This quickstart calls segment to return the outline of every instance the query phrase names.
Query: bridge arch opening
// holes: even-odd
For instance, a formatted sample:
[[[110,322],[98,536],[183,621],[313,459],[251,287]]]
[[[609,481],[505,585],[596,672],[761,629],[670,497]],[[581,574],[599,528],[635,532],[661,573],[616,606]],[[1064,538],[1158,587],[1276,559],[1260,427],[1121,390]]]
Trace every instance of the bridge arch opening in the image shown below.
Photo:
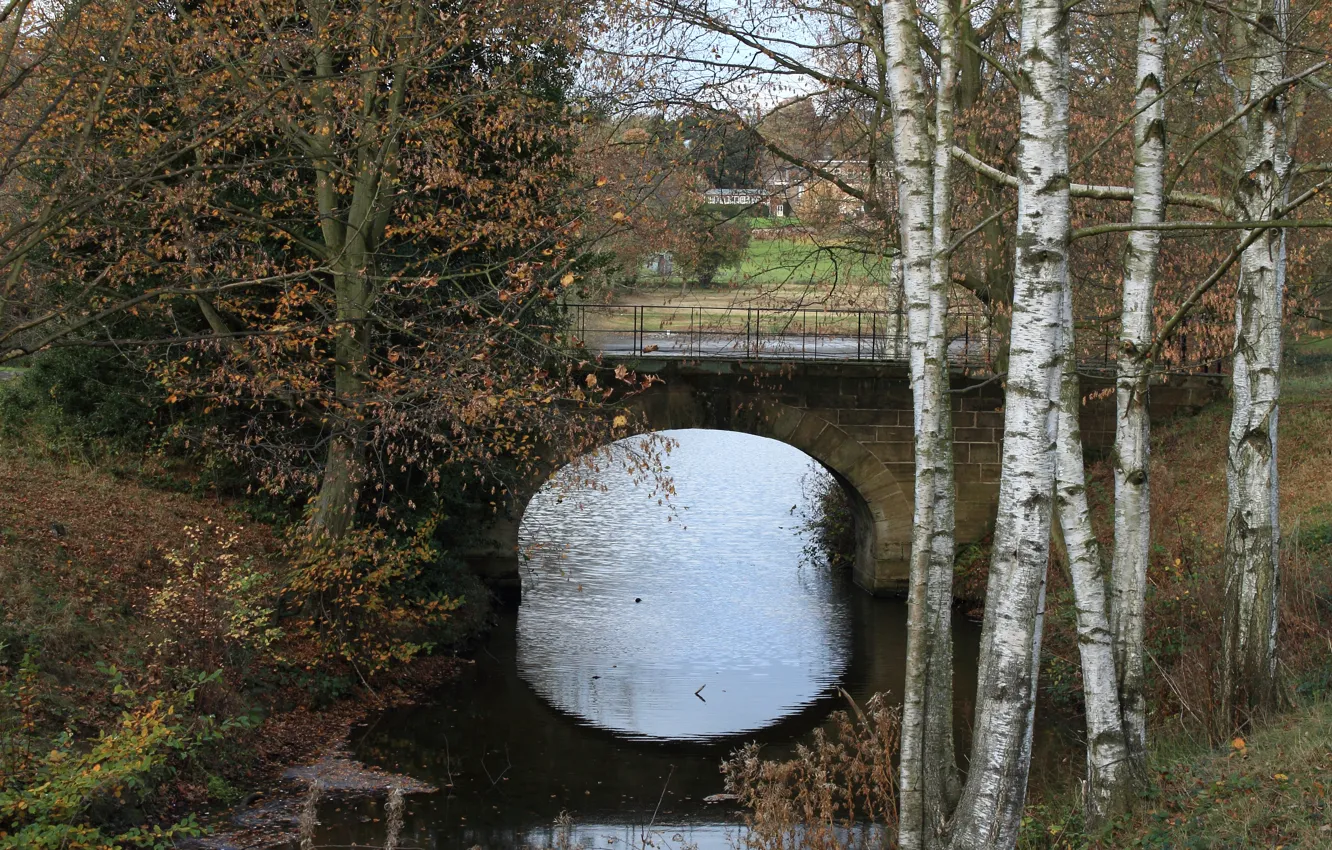
[[[814,411],[773,403],[749,406],[726,417],[718,417],[716,410],[696,403],[680,405],[664,394],[648,395],[633,412],[637,418],[658,431],[700,429],[738,432],[771,439],[800,450],[830,472],[842,487],[851,509],[857,542],[851,577],[857,586],[874,595],[901,595],[907,587],[912,510],[903,487],[889,467],[849,431]],[[505,511],[497,517],[485,542],[470,555],[474,567],[483,576],[500,585],[517,589],[522,552],[519,543],[520,526],[531,500],[546,483],[545,478],[512,495]]]
[[[520,542],[525,556],[516,631],[519,675],[550,705],[587,723],[631,738],[706,740],[748,734],[798,717],[838,687],[854,656],[852,620],[862,595],[844,579],[809,562],[804,524],[817,506],[815,481],[829,475],[821,463],[790,445],[721,429],[668,430],[644,448],[636,437],[603,448],[595,459],[565,467],[532,498],[523,514]],[[663,479],[648,472],[655,453]]]

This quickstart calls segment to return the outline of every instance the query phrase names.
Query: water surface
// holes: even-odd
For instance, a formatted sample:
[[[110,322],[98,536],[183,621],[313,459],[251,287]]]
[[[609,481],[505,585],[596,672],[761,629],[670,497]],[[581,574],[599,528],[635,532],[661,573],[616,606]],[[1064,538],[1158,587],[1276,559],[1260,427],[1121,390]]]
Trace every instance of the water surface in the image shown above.
[[[533,557],[524,570],[518,624],[518,674],[558,710],[633,740],[707,740],[750,733],[804,709],[836,687],[850,660],[851,631],[848,595],[818,566],[802,564],[805,489],[825,473],[801,451],[780,443],[731,432],[677,431],[661,435],[676,446],[661,459],[675,493],[663,502],[657,498],[661,480],[631,475],[622,459],[639,440],[614,445],[598,465],[597,489],[578,486],[585,470],[569,467],[535,498],[524,516],[521,543]]]
[[[587,470],[568,470],[534,500],[523,521],[522,542],[528,551],[519,610],[503,612],[485,647],[432,704],[387,712],[355,735],[354,752],[362,760],[440,785],[441,794],[410,799],[404,839],[407,846],[511,849],[566,841],[612,850],[625,846],[724,848],[735,840],[739,813],[701,800],[724,789],[719,762],[746,740],[760,740],[773,758],[785,754],[844,705],[838,687],[862,702],[878,690],[901,694],[906,611],[900,600],[872,598],[806,556],[801,527],[810,477],[827,474],[807,456],[784,444],[725,431],[668,432],[677,444],[664,460],[675,494],[660,504],[660,481],[629,473],[618,463],[597,463],[596,487],[577,486]],[[383,844],[383,813],[374,801],[324,806],[319,844]],[[957,620],[958,730],[963,733],[974,683],[977,626]]]

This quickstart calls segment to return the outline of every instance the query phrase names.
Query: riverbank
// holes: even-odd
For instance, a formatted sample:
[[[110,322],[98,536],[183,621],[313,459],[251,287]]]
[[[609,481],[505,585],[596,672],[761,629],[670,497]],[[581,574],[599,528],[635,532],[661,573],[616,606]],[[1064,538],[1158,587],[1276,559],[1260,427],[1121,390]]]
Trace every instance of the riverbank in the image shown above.
[[[1281,482],[1282,566],[1279,633],[1285,712],[1259,720],[1238,736],[1218,722],[1214,694],[1220,663],[1220,628],[1224,598],[1219,572],[1225,528],[1228,402],[1218,402],[1193,416],[1155,425],[1152,450],[1152,559],[1149,571],[1148,636],[1153,792],[1099,836],[1083,834],[1075,789],[1080,762],[1073,759],[1063,783],[1034,787],[1024,848],[1140,847],[1332,847],[1332,814],[1326,786],[1332,771],[1332,527],[1332,433],[1332,348],[1325,339],[1292,345],[1282,387],[1279,474]],[[1053,567],[1042,671],[1042,697],[1046,704],[1077,707],[1081,685],[1071,596],[1063,566]],[[1113,476],[1108,461],[1090,467],[1088,488],[1099,538],[1108,546],[1113,536]],[[972,552],[966,562],[965,588],[984,580],[984,552]]]
[[[1231,739],[1215,747],[1176,731],[1157,729],[1150,766],[1154,787],[1127,813],[1117,818],[1100,833],[1088,835],[1082,828],[1077,793],[1067,789],[1035,799],[1026,812],[1020,850],[1099,850],[1103,848],[1320,848],[1332,846],[1332,809],[1328,786],[1332,771],[1332,703],[1324,694],[1263,722],[1253,733]]]
[[[420,656],[378,676],[361,676],[342,659],[322,657],[319,646],[297,632],[283,632],[280,591],[285,564],[279,533],[215,494],[193,495],[150,487],[141,479],[70,460],[37,458],[11,445],[0,457],[0,735],[0,838],[22,839],[26,846],[63,846],[75,837],[92,846],[189,838],[236,806],[300,788],[284,777],[291,767],[321,762],[346,741],[349,728],[369,713],[413,702],[454,676],[460,662],[448,656]]]

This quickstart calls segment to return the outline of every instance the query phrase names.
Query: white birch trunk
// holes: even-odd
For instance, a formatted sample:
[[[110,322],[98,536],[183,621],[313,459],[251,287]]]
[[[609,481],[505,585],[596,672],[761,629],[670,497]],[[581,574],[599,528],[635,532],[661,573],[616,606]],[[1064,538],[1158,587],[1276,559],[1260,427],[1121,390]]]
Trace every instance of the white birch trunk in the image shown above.
[[[1276,654],[1279,553],[1277,438],[1283,295],[1285,280],[1284,232],[1269,229],[1242,252],[1236,303],[1236,336],[1233,365],[1233,405],[1227,474],[1229,500],[1224,555],[1226,597],[1223,626],[1223,718],[1226,722],[1245,721],[1251,713],[1276,703]],[[1249,117],[1245,158],[1236,193],[1236,205],[1246,219],[1268,219],[1280,204],[1292,170],[1285,139],[1285,92],[1272,96]],[[1263,0],[1252,9],[1255,24],[1249,36],[1254,53],[1249,85],[1250,99],[1268,90],[1284,76],[1288,9],[1287,0]]]
[[[1144,640],[1146,579],[1150,548],[1149,441],[1148,397],[1151,365],[1146,358],[1154,335],[1154,293],[1161,243],[1159,231],[1131,231],[1125,256],[1120,343],[1116,380],[1115,541],[1112,569],[1111,612],[1119,695],[1131,780],[1146,783],[1146,714]],[[1141,0],[1138,17],[1133,222],[1148,225],[1158,224],[1164,219],[1166,150],[1164,97],[1167,12],[1166,0]]]
[[[1025,801],[1030,758],[1053,498],[1062,325],[1070,227],[1068,156],[1068,72],[1067,17],[1063,0],[1028,0],[1022,6],[1020,122],[1019,181],[1014,299],[999,502],[982,637],[975,729],[968,778],[953,820],[952,848],[1012,848],[1016,843]]]
[[[958,47],[956,12],[953,0],[944,0],[940,7],[940,66],[935,104],[932,243],[928,303],[929,323],[925,343],[921,385],[918,443],[931,442],[932,487],[934,500],[925,608],[927,651],[924,786],[926,790],[924,827],[926,848],[946,846],[946,827],[961,790],[954,758],[953,713],[953,662],[951,629],[955,551],[955,487],[947,328],[951,265],[947,250],[952,238],[951,176]],[[923,487],[916,498],[925,496]]]
[[[909,586],[908,642],[901,745],[899,801],[899,844],[906,850],[939,846],[957,791],[952,724],[952,654],[950,620],[952,593],[954,493],[950,404],[948,397],[945,327],[948,271],[945,258],[939,258],[935,239],[949,236],[948,171],[937,173],[931,150],[919,32],[914,6],[902,0],[887,0],[883,8],[885,54],[893,113],[893,152],[897,176],[904,293],[907,301],[910,370],[913,390],[915,450],[914,525]],[[949,91],[940,100],[939,128],[952,135],[952,69],[941,75],[941,87]],[[946,161],[951,144],[942,147]]]
[[[1085,472],[1079,420],[1081,397],[1074,343],[1071,287],[1066,287],[1063,307],[1062,368],[1056,454],[1056,506],[1074,591],[1077,633],[1083,681],[1087,751],[1087,768],[1084,791],[1084,814],[1087,827],[1096,828],[1125,803],[1130,785],[1113,641],[1108,612],[1105,576],[1099,545],[1094,535],[1086,493]]]

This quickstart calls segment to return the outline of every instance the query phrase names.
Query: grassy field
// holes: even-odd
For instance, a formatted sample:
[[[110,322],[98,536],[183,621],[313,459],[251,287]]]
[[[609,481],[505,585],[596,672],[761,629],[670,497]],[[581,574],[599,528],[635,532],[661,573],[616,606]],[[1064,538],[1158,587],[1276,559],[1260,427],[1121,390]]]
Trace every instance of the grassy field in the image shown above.
[[[1184,737],[1157,738],[1151,766],[1157,783],[1154,791],[1101,835],[1090,836],[1080,832],[1076,801],[1029,806],[1019,847],[1023,850],[1107,848],[1159,848],[1163,850],[1248,850],[1252,848],[1326,848],[1332,846],[1332,806],[1328,799],[1328,785],[1332,777],[1332,703],[1325,698],[1300,705],[1246,737],[1235,737],[1217,749],[1203,749]]]
[[[797,238],[752,241],[740,266],[719,271],[711,288],[700,288],[692,283],[682,290],[682,280],[679,275],[660,277],[651,274],[641,278],[639,286],[620,295],[615,303],[682,306],[788,306],[795,305],[826,309],[889,309],[885,284],[890,281],[890,260],[842,245],[822,245]]]
[[[774,285],[819,283],[827,285],[834,283],[880,284],[890,280],[890,260],[855,248],[833,244],[820,244],[792,239],[752,240],[746,257],[738,268],[724,270],[717,275],[720,283],[748,285]]]

